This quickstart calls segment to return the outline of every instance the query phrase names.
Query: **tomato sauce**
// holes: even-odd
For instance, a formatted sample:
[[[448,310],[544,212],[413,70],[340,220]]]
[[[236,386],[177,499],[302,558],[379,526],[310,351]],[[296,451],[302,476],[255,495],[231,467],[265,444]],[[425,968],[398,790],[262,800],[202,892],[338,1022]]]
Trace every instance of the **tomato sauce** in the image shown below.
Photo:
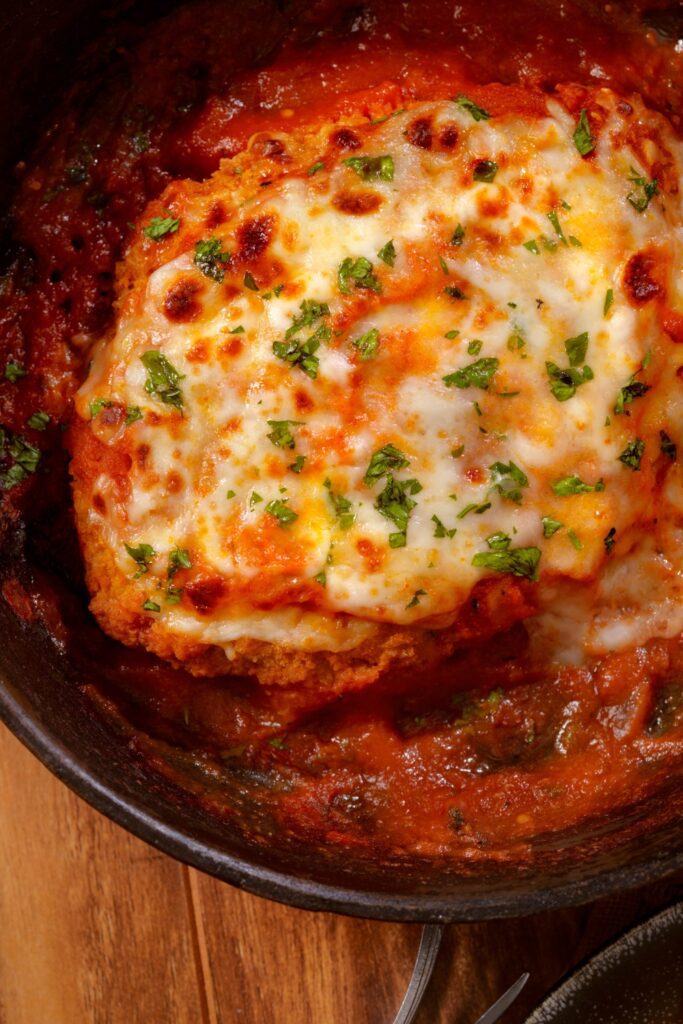
[[[137,750],[219,813],[248,820],[262,835],[294,836],[313,844],[343,844],[373,856],[524,857],[539,839],[615,813],[676,782],[683,770],[683,643],[658,640],[590,667],[539,672],[527,665],[525,628],[518,624],[483,642],[474,636],[440,671],[426,678],[393,677],[363,695],[348,695],[324,710],[301,715],[298,705],[242,679],[196,679],[105,638],[86,614],[77,541],[71,525],[62,427],[70,419],[72,399],[86,369],[90,345],[112,322],[116,263],[131,236],[130,225],[174,177],[207,177],[223,157],[238,154],[253,134],[285,132],[294,125],[361,113],[375,119],[414,101],[466,93],[495,114],[510,108],[537,111],[559,83],[580,91],[600,81],[626,94],[635,90],[680,128],[683,60],[673,41],[683,34],[683,19],[663,3],[503,2],[421,0],[408,4],[374,0],[362,6],[328,0],[290,6],[253,0],[235,17],[224,3],[207,0],[182,6],[153,25],[119,24],[86,57],[87,76],[72,86],[30,159],[21,162],[0,294],[0,421],[3,426],[0,541],[17,549],[26,522],[26,563],[34,568],[30,593],[10,578],[1,593],[21,618],[42,617],[75,663],[94,700],[128,727]],[[18,436],[30,446],[20,478],[6,478],[14,462],[6,439]]]

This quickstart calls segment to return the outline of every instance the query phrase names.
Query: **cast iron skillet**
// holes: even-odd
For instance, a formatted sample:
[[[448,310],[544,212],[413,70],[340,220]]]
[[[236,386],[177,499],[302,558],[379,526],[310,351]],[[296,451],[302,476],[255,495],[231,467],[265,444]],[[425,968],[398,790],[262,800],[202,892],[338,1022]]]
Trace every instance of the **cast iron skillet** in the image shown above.
[[[681,788],[584,833],[538,847],[532,863],[474,869],[466,875],[445,864],[366,863],[347,851],[316,851],[246,838],[225,820],[210,814],[132,752],[127,736],[97,710],[84,688],[77,666],[39,624],[23,624],[0,599],[0,716],[25,745],[71,788],[100,811],[156,847],[200,869],[257,894],[309,909],[322,909],[389,920],[448,921],[518,915],[584,901],[657,879],[683,866],[683,824]],[[101,9],[85,0],[27,0],[0,11],[0,155],[0,180],[7,196],[12,163],[31,143],[44,111],[44,98],[59,92],[60,77],[68,74],[83,43],[100,29]],[[0,571],[7,560],[0,552]]]

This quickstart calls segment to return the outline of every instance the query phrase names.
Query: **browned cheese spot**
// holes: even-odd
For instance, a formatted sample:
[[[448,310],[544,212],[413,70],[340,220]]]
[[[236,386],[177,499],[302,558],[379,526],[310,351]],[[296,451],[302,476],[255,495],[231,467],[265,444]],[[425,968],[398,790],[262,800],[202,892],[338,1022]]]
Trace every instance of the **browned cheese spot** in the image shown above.
[[[624,287],[633,305],[643,305],[663,294],[662,286],[653,278],[652,273],[656,266],[654,257],[646,253],[637,253],[629,259],[624,272]]]
[[[195,279],[187,277],[179,280],[172,286],[166,294],[164,301],[164,313],[169,320],[181,323],[191,322],[199,317],[203,311],[198,298],[204,290],[203,284]]]
[[[259,258],[268,246],[272,237],[275,221],[273,215],[250,218],[241,224],[237,232],[237,237],[239,248],[239,255],[242,260],[250,262]]]
[[[439,138],[440,147],[448,151],[453,150],[457,145],[459,138],[459,133],[457,127],[454,125],[446,125],[441,131]]]
[[[332,201],[334,207],[344,214],[355,216],[363,216],[375,212],[382,204],[383,200],[381,196],[373,192],[360,192],[340,191],[334,197]]]
[[[340,128],[330,135],[330,142],[338,148],[342,150],[357,150],[362,145],[357,135],[350,128]]]
[[[432,146],[432,128],[430,119],[426,118],[417,118],[410,124],[406,130],[405,135],[410,144],[424,150],[430,150]]]
[[[193,606],[200,614],[209,614],[216,608],[224,592],[224,581],[218,577],[198,579],[187,584],[185,588],[185,593]]]
[[[209,230],[213,230],[225,222],[226,218],[226,213],[223,205],[221,201],[217,200],[212,205],[207,216],[206,225]]]

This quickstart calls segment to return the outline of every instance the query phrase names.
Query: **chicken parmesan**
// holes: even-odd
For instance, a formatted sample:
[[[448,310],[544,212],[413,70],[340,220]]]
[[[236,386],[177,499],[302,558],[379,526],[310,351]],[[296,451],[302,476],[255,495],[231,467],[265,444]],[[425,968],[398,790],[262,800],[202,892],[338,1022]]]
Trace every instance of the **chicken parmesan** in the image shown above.
[[[238,12],[218,0],[184,0],[157,19],[117,16],[87,55],[34,152],[18,165],[0,294],[0,598],[17,615],[22,643],[53,636],[64,672],[124,735],[146,785],[171,785],[252,849],[292,848],[306,865],[385,866],[393,873],[415,864],[459,873],[505,863],[534,870],[590,856],[680,819],[683,763],[683,683],[681,397],[683,385],[682,208],[683,21],[665,0],[457,3],[245,0]]]
[[[680,270],[682,148],[664,119],[604,88],[576,97],[570,90],[529,110],[504,101],[500,114],[463,95],[365,119],[255,137],[205,183],[177,181],[144,213],[119,274],[116,328],[101,342],[76,403],[72,468],[76,508],[95,614],[108,633],[206,674],[233,669],[272,684],[307,685],[330,693],[371,683],[391,667],[426,666],[451,654],[465,637],[496,632],[523,618],[542,658],[575,662],[649,638],[680,632],[681,483],[669,430],[680,384],[670,355],[683,337]]]

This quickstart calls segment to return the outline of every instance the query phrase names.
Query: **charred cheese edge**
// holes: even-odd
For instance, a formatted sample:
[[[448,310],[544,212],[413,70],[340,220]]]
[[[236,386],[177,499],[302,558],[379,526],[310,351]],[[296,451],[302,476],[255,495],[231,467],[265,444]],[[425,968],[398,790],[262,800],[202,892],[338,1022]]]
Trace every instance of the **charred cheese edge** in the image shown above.
[[[679,628],[681,547],[676,525],[683,501],[678,466],[661,448],[681,414],[673,332],[681,306],[681,147],[665,119],[601,89],[591,96],[586,118],[593,149],[582,155],[575,140],[578,116],[549,98],[546,116],[474,117],[468,106],[452,101],[423,104],[373,124],[336,125],[310,135],[259,138],[204,184],[176,182],[142,219],[137,240],[122,267],[116,329],[100,346],[76,401],[74,480],[78,521],[97,605],[109,599],[122,609],[118,636],[140,642],[159,634],[177,639],[175,652],[208,644],[230,657],[243,639],[304,651],[353,651],[386,627],[449,630],[480,580],[511,576],[534,587],[538,613],[529,628],[543,658],[575,661]]]

